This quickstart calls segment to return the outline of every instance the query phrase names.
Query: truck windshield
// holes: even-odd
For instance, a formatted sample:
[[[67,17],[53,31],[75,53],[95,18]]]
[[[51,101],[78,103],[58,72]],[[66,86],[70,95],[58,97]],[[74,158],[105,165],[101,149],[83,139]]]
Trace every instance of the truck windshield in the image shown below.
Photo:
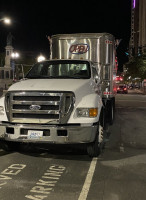
[[[89,79],[91,75],[90,69],[89,62],[85,61],[82,61],[72,60],[71,61],[67,60],[61,61],[63,60],[59,61],[46,61],[35,64],[31,69],[26,76],[26,78],[34,79],[53,78],[58,78],[63,79],[65,78],[70,79]]]

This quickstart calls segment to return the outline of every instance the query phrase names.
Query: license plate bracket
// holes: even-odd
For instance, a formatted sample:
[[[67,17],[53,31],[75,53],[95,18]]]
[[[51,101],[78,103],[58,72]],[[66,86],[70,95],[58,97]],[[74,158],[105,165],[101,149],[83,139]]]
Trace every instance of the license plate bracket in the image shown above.
[[[43,134],[43,131],[39,130],[28,130],[28,138],[31,139],[38,139],[42,138]]]

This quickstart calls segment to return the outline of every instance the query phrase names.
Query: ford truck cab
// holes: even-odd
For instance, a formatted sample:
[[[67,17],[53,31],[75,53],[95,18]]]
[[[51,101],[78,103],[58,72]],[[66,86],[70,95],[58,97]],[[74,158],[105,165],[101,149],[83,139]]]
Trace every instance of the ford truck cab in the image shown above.
[[[112,38],[112,36],[108,34],[80,34],[78,35],[58,35],[52,37],[51,58],[52,59],[37,63],[33,66],[24,79],[12,85],[8,90],[7,94],[0,99],[0,136],[7,146],[11,147],[25,142],[30,143],[63,144],[77,144],[85,146],[90,157],[98,156],[101,150],[101,147],[104,142],[104,131],[106,122],[112,123],[114,114],[114,105],[113,74],[110,73],[114,71],[113,60],[113,43],[106,43],[107,37]],[[110,55],[112,59],[111,64],[109,59],[109,63],[105,64],[106,58],[106,48],[111,50]],[[112,48],[106,45],[112,45]]]

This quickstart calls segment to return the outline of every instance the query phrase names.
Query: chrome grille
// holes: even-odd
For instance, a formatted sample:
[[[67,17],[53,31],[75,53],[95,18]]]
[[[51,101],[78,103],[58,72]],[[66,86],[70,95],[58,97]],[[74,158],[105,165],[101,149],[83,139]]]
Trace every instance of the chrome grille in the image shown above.
[[[53,124],[66,123],[69,118],[70,115],[73,108],[74,100],[74,94],[71,92],[30,92],[24,91],[26,92],[9,92],[6,96],[6,107],[7,115],[10,121],[10,122],[25,123],[46,123]]]

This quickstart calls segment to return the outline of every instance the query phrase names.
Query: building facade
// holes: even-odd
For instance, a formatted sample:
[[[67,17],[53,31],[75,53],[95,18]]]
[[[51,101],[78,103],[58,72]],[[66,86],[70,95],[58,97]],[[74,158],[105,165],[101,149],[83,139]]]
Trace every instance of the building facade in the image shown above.
[[[5,64],[3,65],[1,61],[0,64],[1,62],[0,67],[0,91],[3,91],[4,88],[6,90],[13,81],[13,74],[14,70],[12,68],[12,64],[11,60],[12,62],[11,56],[13,52],[13,48],[14,49],[12,45],[12,41],[13,37],[11,33],[9,33],[7,37],[7,46],[5,48]]]
[[[0,88],[3,89],[7,89],[12,82],[13,80],[13,73],[11,65],[11,55],[13,51],[13,47],[11,46],[6,46],[5,49],[6,49],[5,58],[5,64],[4,66],[0,66]]]
[[[140,55],[146,55],[146,0],[132,0],[131,3],[131,36],[130,40],[129,51],[130,57]]]
[[[141,48],[142,54],[146,56],[146,0],[138,0],[140,1],[139,6],[139,47]]]

